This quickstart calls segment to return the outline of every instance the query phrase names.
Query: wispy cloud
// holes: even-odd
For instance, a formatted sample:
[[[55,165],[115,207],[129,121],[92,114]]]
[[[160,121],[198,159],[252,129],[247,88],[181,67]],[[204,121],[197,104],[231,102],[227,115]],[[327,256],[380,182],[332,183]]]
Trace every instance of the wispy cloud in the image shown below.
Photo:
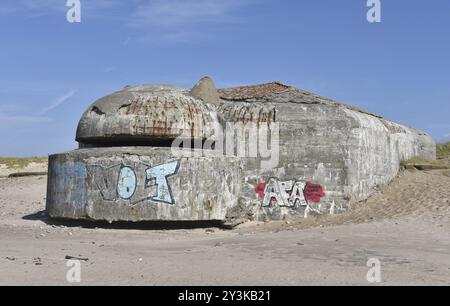
[[[434,128],[450,128],[450,123],[434,123],[432,124],[431,124],[427,127]]]
[[[16,14],[20,14],[21,16],[32,17],[37,17],[49,15],[53,14],[57,12],[64,12],[66,9],[66,1],[52,0],[42,0],[38,1],[28,0],[7,0],[5,1],[1,1],[0,6],[0,14],[9,14],[7,15]]]
[[[55,101],[48,106],[42,109],[39,113],[39,115],[43,115],[47,113],[56,108],[71,98],[76,92],[75,90],[70,90],[69,92],[55,99]]]
[[[43,116],[23,115],[23,108],[17,104],[9,103],[1,103],[0,108],[0,126],[7,124],[22,123],[38,123],[49,122],[53,119]]]
[[[36,124],[47,123],[55,120],[49,116],[48,117],[48,113],[61,105],[70,99],[76,92],[75,90],[71,90],[65,94],[61,96],[56,98],[52,103],[45,107],[41,110],[34,114],[29,110],[25,110],[21,107],[16,104],[9,103],[2,103],[0,106],[0,126],[12,124]]]
[[[249,3],[249,0],[155,0],[144,2],[138,6],[133,16],[132,23],[137,26],[148,25],[153,25],[166,27],[177,26],[183,26],[208,22],[223,22],[229,17],[231,12]]]
[[[57,14],[64,16],[68,9],[67,4],[67,0],[2,0],[0,3],[0,14],[20,14],[21,16],[32,17],[39,17]],[[119,8],[128,4],[126,2],[137,3],[141,0],[130,0],[126,1],[116,0],[80,0],[82,12],[100,17],[105,10]]]
[[[210,27],[222,24],[229,24],[241,22],[235,13],[242,8],[258,1],[254,0],[129,0],[125,1],[117,0],[81,0],[81,6],[82,20],[98,20],[113,19],[116,24],[127,27],[130,34],[124,44],[128,44],[132,36],[136,41],[147,42],[183,42],[195,40],[203,36]],[[63,19],[67,11],[66,0],[1,0],[0,5],[0,16],[18,16],[26,18],[32,18],[48,16],[56,16]]]
[[[126,26],[136,30],[138,36],[137,40],[146,43],[158,44],[163,43],[183,43],[201,40],[204,37],[210,38],[211,29],[223,25],[228,26],[242,22],[236,13],[239,10],[255,2],[255,0],[151,0],[141,1],[132,14],[127,19]]]
[[[256,0],[130,0],[126,1],[118,0],[80,0],[82,11],[90,14],[95,13],[100,13],[106,10],[118,10],[129,23],[133,22],[138,25],[144,24],[162,25],[181,25],[195,22],[214,21],[222,20],[233,11],[246,5]],[[42,15],[48,15],[60,12],[67,12],[66,0],[2,0],[0,3],[0,13],[20,13],[23,15],[33,14],[37,16]],[[92,14],[98,18],[101,14]]]
[[[13,124],[22,123],[20,124],[27,123],[43,123],[52,122],[53,120],[54,119],[44,116],[37,116],[17,115],[0,114],[0,125],[5,124]]]
[[[114,66],[108,66],[110,67],[106,67],[103,71],[105,73],[109,73],[114,71],[115,69],[116,71],[116,67]]]
[[[17,112],[23,109],[22,108],[22,107],[16,103],[1,103],[0,106],[0,114],[2,113]]]
[[[29,115],[24,112],[23,108],[18,106],[14,104],[5,104],[0,107],[0,126],[15,124],[41,123],[50,122],[54,120],[44,115]]]

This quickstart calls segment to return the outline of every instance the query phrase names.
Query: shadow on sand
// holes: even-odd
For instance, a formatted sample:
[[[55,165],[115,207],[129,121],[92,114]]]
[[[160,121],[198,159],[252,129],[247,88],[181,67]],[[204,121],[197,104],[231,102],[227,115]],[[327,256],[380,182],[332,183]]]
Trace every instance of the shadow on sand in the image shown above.
[[[220,221],[180,221],[176,222],[170,221],[153,221],[131,222],[119,221],[110,223],[106,221],[73,220],[65,219],[53,219],[49,217],[45,211],[39,211],[39,212],[21,217],[23,220],[34,221],[41,221],[48,225],[71,227],[79,227],[89,229],[101,228],[104,229],[118,229],[141,230],[169,230],[192,229],[218,228],[223,229],[230,229]]]

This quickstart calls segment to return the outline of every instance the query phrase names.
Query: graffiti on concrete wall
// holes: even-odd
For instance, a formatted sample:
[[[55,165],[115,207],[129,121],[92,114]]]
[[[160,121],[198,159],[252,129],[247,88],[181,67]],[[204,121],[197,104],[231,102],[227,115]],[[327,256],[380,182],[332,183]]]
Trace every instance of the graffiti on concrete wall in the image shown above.
[[[176,161],[170,163],[154,166],[150,166],[146,164],[138,163],[132,166],[120,164],[112,166],[106,167],[102,165],[89,165],[88,170],[90,182],[96,186],[104,201],[116,201],[120,199],[129,201],[132,206],[149,200],[169,204],[175,204],[168,178],[178,173],[180,162]]]
[[[150,187],[156,185],[157,189],[156,195],[151,200],[156,201],[170,204],[174,204],[171,189],[168,183],[167,178],[177,173],[178,171],[179,161],[169,163],[150,168],[146,170],[146,186]]]
[[[256,187],[256,191],[262,201],[262,207],[271,207],[276,206],[283,207],[296,208],[302,206],[308,206],[309,203],[319,203],[325,194],[321,185],[310,182],[305,182],[294,180],[281,181],[276,178],[270,178],[268,182],[259,183]]]
[[[124,166],[120,169],[119,176],[117,186],[117,192],[120,198],[125,199],[130,199],[133,195],[136,189],[137,179],[136,175],[134,171],[131,167],[125,166]]]

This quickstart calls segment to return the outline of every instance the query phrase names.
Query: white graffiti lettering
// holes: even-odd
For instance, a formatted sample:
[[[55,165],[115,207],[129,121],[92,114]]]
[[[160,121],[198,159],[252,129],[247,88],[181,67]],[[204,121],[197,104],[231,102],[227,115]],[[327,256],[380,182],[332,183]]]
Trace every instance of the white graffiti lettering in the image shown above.
[[[102,165],[88,165],[88,172],[89,184],[95,185],[104,201],[109,201],[126,200],[133,206],[146,201],[160,202],[173,205],[175,202],[168,179],[171,176],[175,175],[178,171],[180,163],[179,161],[174,161],[162,165],[152,166],[142,163],[136,163],[132,166],[121,164],[106,167]]]
[[[147,186],[151,186],[156,185],[157,187],[157,194],[152,199],[155,201],[163,202],[173,204],[173,200],[170,187],[167,181],[167,177],[174,175],[177,172],[179,164],[178,161],[166,164],[165,164],[151,168],[146,170],[147,180]]]
[[[129,167],[123,167],[120,171],[117,186],[117,191],[119,196],[123,199],[130,199],[133,195],[136,189],[136,185],[137,179],[133,169]]]
[[[309,182],[305,182],[293,180],[281,181],[276,178],[270,178],[268,182],[261,183],[257,185],[256,190],[262,200],[262,207],[270,207],[274,206],[294,208],[302,206],[308,206],[309,201],[318,203],[325,194],[321,185],[316,184]]]

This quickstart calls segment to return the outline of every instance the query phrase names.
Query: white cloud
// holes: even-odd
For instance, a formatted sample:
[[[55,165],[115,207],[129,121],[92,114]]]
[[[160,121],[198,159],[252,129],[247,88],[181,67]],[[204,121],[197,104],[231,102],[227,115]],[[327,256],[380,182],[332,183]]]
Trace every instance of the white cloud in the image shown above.
[[[75,90],[70,90],[70,91],[62,96],[58,97],[53,103],[43,109],[38,113],[41,115],[43,115],[56,108],[71,98],[76,92]]]
[[[149,25],[163,26],[164,27],[189,25],[204,22],[213,22],[224,21],[226,17],[229,17],[232,11],[248,4],[248,0],[154,0],[152,1],[146,1],[138,6],[131,23],[138,26]]]
[[[36,124],[47,123],[55,120],[47,115],[50,111],[58,107],[70,99],[76,92],[75,90],[70,90],[69,92],[55,99],[51,104],[44,108],[35,115],[28,111],[24,111],[24,109],[16,104],[12,104],[2,103],[0,106],[0,126],[4,126],[6,124]]]

